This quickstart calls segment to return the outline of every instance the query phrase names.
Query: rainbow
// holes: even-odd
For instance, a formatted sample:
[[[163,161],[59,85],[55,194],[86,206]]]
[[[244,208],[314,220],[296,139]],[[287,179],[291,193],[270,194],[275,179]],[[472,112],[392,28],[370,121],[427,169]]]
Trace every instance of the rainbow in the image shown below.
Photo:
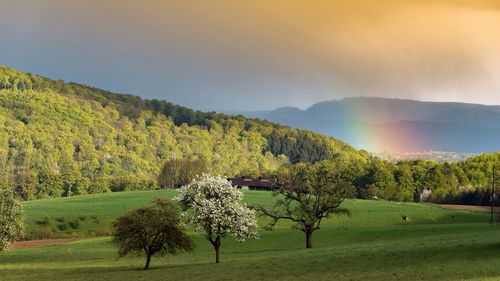
[[[372,152],[394,152],[399,153],[406,152],[411,153],[432,150],[431,141],[423,132],[421,123],[413,122],[405,122],[397,123],[389,122],[392,113],[388,110],[373,108],[369,103],[365,104],[359,104],[351,103],[344,106],[342,115],[346,118],[342,125],[335,124],[331,123],[333,130],[333,136],[338,138],[352,145],[358,149],[363,149]],[[370,120],[382,120],[387,120],[387,122],[370,122]]]

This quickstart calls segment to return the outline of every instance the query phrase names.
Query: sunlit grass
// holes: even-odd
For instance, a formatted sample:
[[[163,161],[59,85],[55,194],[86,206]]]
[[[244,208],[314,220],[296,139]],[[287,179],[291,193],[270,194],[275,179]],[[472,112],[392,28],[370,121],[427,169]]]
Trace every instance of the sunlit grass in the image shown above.
[[[152,270],[145,272],[141,270],[144,261],[142,257],[117,258],[116,248],[109,237],[88,238],[71,243],[38,248],[13,250],[0,255],[1,280],[232,280],[449,280],[491,280],[500,279],[500,232],[497,227],[488,224],[488,213],[448,211],[432,205],[357,200],[344,203],[352,210],[352,217],[333,217],[325,221],[322,228],[314,234],[314,248],[306,251],[303,233],[293,229],[289,223],[282,223],[272,232],[261,230],[260,239],[241,243],[229,239],[223,240],[221,264],[213,264],[213,249],[199,234],[189,231],[196,244],[194,252],[173,257],[157,258],[152,259]],[[172,197],[176,191],[159,191],[118,193],[24,202],[28,229],[35,232],[38,226],[34,221],[46,216],[53,217],[62,216],[69,218],[85,215],[97,215],[101,220],[99,225],[107,225],[116,217],[128,210],[145,204],[155,197]],[[272,204],[271,193],[248,191],[245,196],[247,202],[253,203]],[[74,231],[84,234],[95,230],[97,226],[89,223]],[[409,222],[402,221],[403,214],[411,217]],[[261,218],[259,222],[264,223],[265,219]]]

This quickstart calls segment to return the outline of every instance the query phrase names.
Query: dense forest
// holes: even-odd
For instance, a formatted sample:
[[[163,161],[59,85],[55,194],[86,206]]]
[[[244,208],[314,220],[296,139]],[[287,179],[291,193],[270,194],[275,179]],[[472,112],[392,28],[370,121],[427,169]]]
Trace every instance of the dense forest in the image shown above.
[[[0,66],[0,181],[15,188],[17,196],[25,200],[101,192],[158,188],[157,180],[163,165],[173,159],[199,159],[208,172],[230,177],[244,175],[266,175],[289,163],[305,162],[310,163],[327,160],[349,163],[358,198],[380,198],[399,201],[423,200],[475,204],[488,204],[493,166],[500,166],[500,154],[481,155],[464,161],[439,163],[427,160],[419,160],[391,162],[370,155],[364,151],[359,151],[336,139],[307,131],[295,129],[260,120],[209,112],[196,111],[164,101],[142,99],[138,96],[118,94],[78,84],[50,79]]]
[[[487,205],[490,201],[494,167],[496,167],[496,177],[500,179],[500,153],[478,155],[461,162],[450,162],[440,163],[428,160],[407,160],[395,162],[390,162],[373,157],[365,165],[360,167],[357,172],[358,176],[355,184],[358,198],[371,198],[375,197],[398,201],[429,201],[443,203],[478,204]]]
[[[20,72],[10,68],[0,67],[0,163],[4,176],[11,179],[3,181],[14,184],[19,197],[27,200],[36,198],[64,196],[99,192],[156,188],[156,180],[163,164],[174,157],[179,158],[202,159],[210,173],[228,176],[236,176],[248,174],[257,175],[271,172],[285,163],[303,161],[311,162],[338,157],[351,161],[365,161],[364,156],[348,145],[329,137],[290,128],[258,120],[253,120],[242,117],[195,111],[163,101],[142,99],[131,95],[121,95],[73,83],[52,80],[39,76]]]

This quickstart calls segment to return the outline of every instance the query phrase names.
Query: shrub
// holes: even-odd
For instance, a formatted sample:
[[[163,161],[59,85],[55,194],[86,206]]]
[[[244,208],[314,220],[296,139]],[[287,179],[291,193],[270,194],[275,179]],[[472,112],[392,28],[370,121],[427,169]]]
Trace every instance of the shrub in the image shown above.
[[[36,224],[41,226],[45,226],[45,227],[50,225],[50,220],[46,215],[42,220],[36,221],[35,222]]]
[[[58,224],[57,227],[60,231],[66,231],[68,229],[68,225],[65,223],[60,223],[62,224]]]
[[[82,221],[85,221],[86,220],[86,216],[81,216],[78,218]]]
[[[100,224],[100,220],[97,216],[93,216],[92,218],[94,223],[96,224]]]
[[[62,223],[65,221],[65,218],[62,216],[60,217],[55,218],[55,219],[57,222]]]
[[[110,227],[105,225],[102,225],[94,232],[95,236],[108,236],[112,235],[112,231]]]
[[[76,220],[68,222],[69,226],[74,229],[79,229],[80,227],[80,221],[76,219]]]
[[[57,233],[57,229],[48,227],[41,227],[36,230],[36,231],[28,233],[24,238],[24,239],[29,240],[51,239],[58,238],[59,236]]]

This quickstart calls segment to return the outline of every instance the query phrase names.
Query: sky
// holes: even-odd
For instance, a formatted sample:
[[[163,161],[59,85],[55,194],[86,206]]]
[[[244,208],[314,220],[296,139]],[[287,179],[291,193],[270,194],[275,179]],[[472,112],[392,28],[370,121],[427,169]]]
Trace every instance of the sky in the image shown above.
[[[201,110],[246,111],[271,109],[283,106],[307,107],[316,102],[352,96],[373,96],[438,101],[454,101],[500,105],[500,0],[215,0],[11,0],[0,0],[3,12],[0,18],[0,64],[58,79],[77,82],[123,93],[132,93],[147,98],[163,99]]]

